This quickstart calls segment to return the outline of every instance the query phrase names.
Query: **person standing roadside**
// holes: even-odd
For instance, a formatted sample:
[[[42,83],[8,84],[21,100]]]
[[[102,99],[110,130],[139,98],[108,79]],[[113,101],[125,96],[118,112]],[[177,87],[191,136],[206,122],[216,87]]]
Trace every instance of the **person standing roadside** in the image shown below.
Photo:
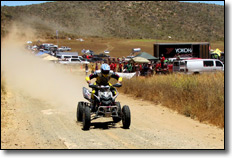
[[[94,64],[92,62],[91,67],[91,73],[94,73]]]
[[[118,72],[122,72],[122,70],[123,66],[121,62],[120,61],[119,66]]]
[[[85,64],[85,68],[86,76],[88,75],[88,64]]]
[[[128,72],[127,66],[127,62],[124,62],[123,71],[124,72]]]
[[[138,64],[136,63],[135,62],[135,67],[136,77],[140,76],[140,71],[139,70],[140,68]]]
[[[98,62],[96,62],[95,71],[99,70],[98,69],[98,65],[99,67]]]
[[[175,59],[180,60],[180,55],[181,54],[177,53],[177,58]]]
[[[127,65],[128,73],[130,73],[132,71],[132,67],[131,63],[128,63]]]
[[[163,69],[164,68],[164,64],[165,58],[162,53],[161,55],[161,68]]]
[[[115,61],[114,66],[114,71],[115,73],[117,69],[117,65]]]
[[[113,62],[110,64],[110,70],[114,71],[115,68],[113,67],[115,66]]]

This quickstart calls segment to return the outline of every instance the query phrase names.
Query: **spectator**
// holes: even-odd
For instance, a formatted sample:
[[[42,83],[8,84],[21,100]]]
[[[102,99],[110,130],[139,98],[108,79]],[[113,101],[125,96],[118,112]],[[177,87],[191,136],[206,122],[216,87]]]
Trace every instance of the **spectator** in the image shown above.
[[[139,72],[140,68],[139,66],[136,62],[134,66],[135,67],[136,77],[139,76],[140,76],[140,70]]]
[[[131,63],[128,63],[127,65],[127,69],[129,73],[132,72],[132,67]]]
[[[161,68],[163,69],[164,68],[164,64],[165,58],[162,53],[161,55]]]
[[[136,63],[133,63],[132,66],[132,72],[135,72],[135,67]]]
[[[175,59],[180,60],[180,55],[181,54],[177,53],[177,58]]]
[[[123,71],[123,72],[127,72],[128,71],[127,66],[127,62],[124,62]]]
[[[148,70],[149,68],[147,64],[144,64],[143,70],[144,74],[144,76],[147,76]]]
[[[118,72],[122,72],[122,70],[123,66],[121,62],[119,62],[119,65]]]
[[[110,64],[110,70],[114,71],[115,67],[114,69],[115,66],[113,62]]]
[[[157,75],[161,67],[161,64],[159,60],[156,64],[155,69]]]
[[[94,64],[92,62],[91,67],[91,73],[94,73]]]
[[[148,66],[148,70],[147,74],[148,76],[152,76],[153,72],[153,69],[151,63],[149,63]]]
[[[114,73],[117,69],[117,65],[115,61],[114,66]]]
[[[87,76],[88,74],[88,64],[85,64],[85,70]]]
[[[99,70],[98,69],[98,62],[96,62],[95,71]]]
[[[108,58],[108,63],[110,66],[111,62],[111,58]]]
[[[143,65],[139,64],[139,69],[140,73],[142,70],[142,66]]]

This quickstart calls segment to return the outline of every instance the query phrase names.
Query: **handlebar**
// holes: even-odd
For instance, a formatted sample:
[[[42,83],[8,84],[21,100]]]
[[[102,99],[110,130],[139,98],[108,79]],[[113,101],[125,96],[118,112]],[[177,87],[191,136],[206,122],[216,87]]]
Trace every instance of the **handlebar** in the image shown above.
[[[105,88],[109,85],[102,87],[97,85],[91,84],[88,85],[90,86],[88,87],[97,89],[101,88]],[[111,86],[116,87],[121,87],[123,85],[119,83],[117,83]]]
[[[89,84],[89,87],[92,88],[98,88],[99,86],[93,84]]]
[[[121,87],[123,85],[121,83],[117,83],[112,86],[114,87]]]

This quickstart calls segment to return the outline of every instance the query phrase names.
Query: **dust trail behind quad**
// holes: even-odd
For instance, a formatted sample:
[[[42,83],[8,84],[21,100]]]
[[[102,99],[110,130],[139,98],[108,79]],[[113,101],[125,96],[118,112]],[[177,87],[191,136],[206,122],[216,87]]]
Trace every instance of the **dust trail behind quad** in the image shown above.
[[[17,37],[18,30],[15,28],[10,36],[2,42],[2,71],[6,79],[8,92],[6,98],[6,103],[3,109],[7,116],[7,122],[3,117],[4,127],[1,132],[1,143],[2,149],[224,149],[224,130],[187,118],[159,105],[155,105],[150,102],[134,98],[124,94],[120,94],[117,100],[121,102],[121,106],[126,105],[130,106],[132,119],[130,129],[122,129],[122,123],[112,124],[110,118],[102,118],[93,121],[89,131],[82,130],[82,123],[76,122],[76,109],[78,101],[84,101],[82,94],[82,87],[87,86],[83,69],[70,69],[70,67],[65,67],[43,60],[28,52],[26,52],[22,45],[28,40]]]
[[[50,62],[42,60],[41,58],[35,56],[35,55],[25,51],[24,46],[26,42],[26,38],[22,40],[21,38],[17,36],[18,30],[15,28],[7,39],[3,41],[2,48],[2,71],[6,78],[8,84],[12,87],[20,90],[28,94],[33,97],[45,100],[51,102],[55,102],[60,105],[66,106],[71,105],[76,102],[80,94],[78,94],[83,84],[79,82],[85,79],[81,78],[77,78],[73,77],[71,73],[67,73],[67,69],[61,67]]]

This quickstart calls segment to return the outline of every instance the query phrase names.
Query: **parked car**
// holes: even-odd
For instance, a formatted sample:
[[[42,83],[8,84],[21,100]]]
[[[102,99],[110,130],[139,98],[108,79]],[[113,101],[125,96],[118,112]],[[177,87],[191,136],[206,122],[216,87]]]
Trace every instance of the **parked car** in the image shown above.
[[[208,72],[224,71],[224,65],[220,60],[216,59],[188,59],[184,60],[177,60],[173,62],[173,72],[182,72],[188,74],[196,74]]]
[[[60,52],[56,54],[56,57],[60,59],[73,58],[78,58],[78,52]]]
[[[60,64],[89,64],[89,62],[88,61],[83,59],[83,58],[79,56],[75,58],[68,58],[60,60],[59,61]]]
[[[90,63],[86,60],[84,60],[80,58],[70,58],[69,60],[70,64],[79,64],[77,63],[84,64],[88,64]]]
[[[110,56],[105,54],[101,53],[102,54],[94,55],[92,56],[99,57],[110,57]]]
[[[72,64],[79,63],[89,63],[88,61],[83,58],[83,57],[78,55],[78,52],[60,52],[56,54],[56,56],[59,60],[59,63],[64,64],[70,64],[74,63]]]
[[[87,61],[92,62],[104,61],[105,60],[99,57],[93,57],[91,58]]]
[[[58,48],[58,51],[71,51],[71,48],[66,46],[60,46],[62,47]]]
[[[57,45],[46,43],[42,43],[44,44],[40,45],[38,49],[43,49],[49,51],[53,51],[58,49]]]

